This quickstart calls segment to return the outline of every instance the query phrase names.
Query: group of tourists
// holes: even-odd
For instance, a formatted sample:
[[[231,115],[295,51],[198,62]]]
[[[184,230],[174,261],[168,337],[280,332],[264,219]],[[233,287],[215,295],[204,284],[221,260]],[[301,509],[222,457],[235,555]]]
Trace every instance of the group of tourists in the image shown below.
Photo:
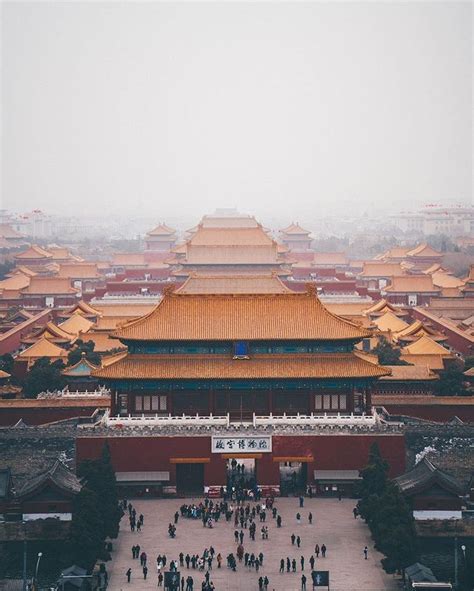
[[[217,501],[207,498],[197,504],[182,504],[168,527],[169,536],[174,538],[180,518],[202,519],[203,526],[209,526],[209,521],[216,524],[223,514],[227,523],[233,519],[234,527],[233,536],[237,549],[226,556],[226,566],[235,573],[239,565],[250,571],[254,569],[257,574],[264,566],[264,552],[251,551],[245,547],[246,540],[254,542],[258,522],[265,524],[268,514],[274,519],[277,527],[281,527],[282,520],[274,503],[274,498],[270,497],[263,502],[251,503],[241,498],[234,504],[226,499]],[[178,586],[175,591],[194,591],[194,577],[190,574],[186,575],[181,570],[185,568],[197,571],[204,575],[201,585],[201,591],[215,591],[215,586],[211,579],[212,567],[222,568],[224,557],[211,546],[199,554],[179,553],[178,560],[169,562],[168,570],[178,575]],[[279,573],[301,573],[301,590],[306,591],[307,578],[304,571],[308,562],[310,572],[314,571],[317,559],[327,557],[327,547],[324,543],[320,546],[317,542],[314,548],[314,552],[306,562],[305,556],[280,558]],[[140,531],[144,521],[144,515],[138,515],[132,504],[124,500],[122,509],[127,511],[132,531]],[[131,547],[132,559],[139,559],[144,581],[148,575],[147,553],[141,549],[139,543]],[[167,557],[159,554],[156,559],[157,581],[159,589],[164,583],[164,573],[167,563]],[[257,581],[259,591],[268,591],[269,577],[261,575]],[[290,535],[291,546],[299,548],[303,545],[301,537],[296,531]],[[268,525],[261,525],[260,531],[262,540],[268,539]],[[302,516],[299,510],[296,514],[296,524],[302,523]],[[313,516],[311,512],[307,513],[308,524],[313,524]],[[304,497],[299,497],[299,509],[304,508]],[[127,582],[131,581],[132,569],[126,571]],[[368,546],[363,549],[364,559],[368,558]],[[177,573],[179,567],[182,577]],[[358,516],[354,510],[354,518]]]

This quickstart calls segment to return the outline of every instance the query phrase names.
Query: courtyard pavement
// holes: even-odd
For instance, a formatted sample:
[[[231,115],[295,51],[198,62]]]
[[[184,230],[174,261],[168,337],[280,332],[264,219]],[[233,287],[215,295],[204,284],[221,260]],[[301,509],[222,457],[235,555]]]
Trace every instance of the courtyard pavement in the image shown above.
[[[282,519],[282,528],[277,528],[276,523],[268,510],[266,524],[269,529],[269,540],[260,540],[260,524],[257,517],[256,542],[251,541],[245,528],[244,551],[264,554],[263,568],[257,574],[254,569],[248,570],[243,563],[237,563],[237,572],[232,572],[226,565],[226,557],[231,551],[235,554],[237,546],[234,541],[234,524],[233,519],[227,524],[223,516],[213,529],[203,528],[201,520],[179,518],[176,539],[171,539],[167,533],[168,524],[173,521],[173,515],[183,503],[198,503],[200,499],[131,500],[138,514],[144,513],[144,525],[140,533],[130,531],[127,513],[122,520],[119,537],[114,542],[112,560],[106,564],[109,575],[109,591],[158,590],[157,583],[156,558],[158,554],[166,554],[168,567],[171,560],[178,560],[179,552],[202,555],[204,549],[213,546],[216,552],[223,556],[223,567],[218,569],[214,558],[211,578],[217,591],[258,591],[258,577],[266,575],[269,579],[268,591],[301,591],[301,580],[300,555],[304,556],[308,591],[312,590],[310,572],[309,559],[316,543],[327,546],[327,556],[316,561],[315,570],[330,570],[330,591],[380,591],[400,589],[397,579],[383,572],[380,561],[382,555],[374,550],[368,527],[360,518],[354,519],[352,512],[354,499],[305,499],[304,508],[300,510],[298,498],[277,498],[275,504]],[[144,580],[139,560],[132,560],[131,547],[137,543],[148,556],[148,579]],[[179,570],[186,578],[190,573],[194,580],[194,591],[200,591],[205,572],[184,567]],[[297,559],[297,573],[279,574],[280,559],[288,557]],[[301,538],[301,548],[292,545],[290,537],[292,533]],[[131,584],[127,583],[125,573],[130,566],[132,570]],[[299,510],[302,514],[302,524],[296,524],[296,514]],[[369,549],[368,561],[364,559],[363,549],[367,545]],[[310,510],[313,515],[313,524],[309,525],[307,517]]]

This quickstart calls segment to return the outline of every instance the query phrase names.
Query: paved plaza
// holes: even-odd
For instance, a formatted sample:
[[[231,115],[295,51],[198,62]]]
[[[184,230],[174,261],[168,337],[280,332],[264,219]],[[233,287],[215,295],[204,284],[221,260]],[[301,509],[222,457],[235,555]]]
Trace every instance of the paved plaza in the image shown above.
[[[258,573],[245,567],[243,562],[237,564],[237,572],[232,572],[226,565],[226,557],[231,551],[235,555],[237,545],[234,541],[234,519],[227,524],[223,515],[213,529],[204,528],[200,519],[179,518],[176,539],[171,539],[167,532],[168,524],[173,521],[173,515],[183,503],[198,503],[200,499],[131,500],[138,514],[144,513],[144,527],[140,533],[130,531],[127,512],[122,521],[119,537],[114,543],[112,561],[107,564],[110,591],[157,590],[156,558],[158,554],[166,554],[168,566],[171,560],[178,560],[179,552],[202,555],[205,548],[214,547],[216,554],[220,552],[223,558],[223,567],[218,569],[214,558],[211,578],[217,591],[258,591],[258,577],[266,575],[269,579],[269,591],[296,591],[301,589],[301,577],[300,556],[305,556],[305,573],[308,579],[307,590],[311,591],[309,558],[314,552],[315,543],[327,546],[327,556],[316,561],[315,570],[330,570],[330,590],[335,591],[377,591],[400,589],[397,579],[385,573],[380,564],[381,555],[374,550],[368,528],[361,519],[353,519],[354,499],[305,499],[304,508],[299,509],[298,498],[281,498],[274,502],[283,521],[281,528],[277,528],[276,523],[268,510],[266,524],[269,528],[269,540],[260,540],[260,525],[257,517],[256,541],[251,541],[245,528],[244,550],[257,555],[261,551],[264,555],[263,567]],[[131,547],[137,543],[148,556],[148,579],[144,580],[139,560],[132,560]],[[279,574],[280,558],[295,558],[298,564],[297,573]],[[200,591],[205,571],[201,572],[184,567],[179,570],[186,577],[191,574],[194,580],[194,591]],[[291,545],[291,533],[301,537],[301,549]],[[131,582],[127,583],[125,573],[129,567],[133,568]],[[299,510],[302,514],[302,523],[297,525],[296,514]],[[368,561],[364,559],[363,549],[367,545],[369,549]],[[313,524],[309,525],[307,517],[310,510],[313,515]]]

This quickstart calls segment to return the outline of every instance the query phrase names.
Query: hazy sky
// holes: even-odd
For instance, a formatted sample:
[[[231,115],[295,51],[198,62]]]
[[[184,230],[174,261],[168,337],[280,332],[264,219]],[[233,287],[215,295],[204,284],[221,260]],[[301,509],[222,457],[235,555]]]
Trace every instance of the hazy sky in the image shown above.
[[[40,208],[56,213],[151,213],[155,219],[182,212],[199,216],[218,207],[237,207],[264,217],[271,214],[300,220],[333,211],[362,211],[376,205],[393,209],[446,199],[472,200],[472,3],[438,2],[402,3],[278,3],[4,2],[2,24],[3,92],[2,206],[17,210]]]

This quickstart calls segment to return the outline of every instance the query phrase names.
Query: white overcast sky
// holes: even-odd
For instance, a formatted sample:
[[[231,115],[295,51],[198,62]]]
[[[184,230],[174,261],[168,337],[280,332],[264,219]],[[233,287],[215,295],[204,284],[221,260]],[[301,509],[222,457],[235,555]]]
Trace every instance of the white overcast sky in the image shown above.
[[[2,6],[2,206],[16,210],[40,208],[53,213],[142,214],[157,216],[200,215],[219,207],[234,207],[263,216],[270,214],[303,220],[306,214],[364,211],[373,207],[393,209],[449,199],[468,201],[472,199],[472,2],[352,2],[290,3],[4,2]]]

